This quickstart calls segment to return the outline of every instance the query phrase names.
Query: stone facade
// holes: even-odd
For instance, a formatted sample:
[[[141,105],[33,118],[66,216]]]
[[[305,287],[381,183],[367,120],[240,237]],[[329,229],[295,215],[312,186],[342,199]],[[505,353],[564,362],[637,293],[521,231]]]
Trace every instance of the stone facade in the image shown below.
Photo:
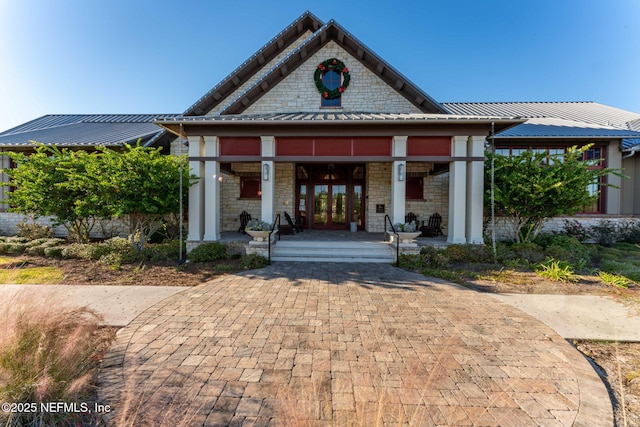
[[[247,108],[244,114],[301,112],[315,112],[336,110],[344,112],[363,112],[420,113],[420,110],[378,77],[334,42],[330,42],[303,64],[270,90],[256,102]],[[313,76],[318,64],[332,57],[340,59],[349,69],[351,80],[348,88],[342,95],[342,107],[320,107],[321,98],[315,86]]]
[[[433,163],[415,162],[407,162],[407,176],[423,176],[423,200],[415,200],[407,199],[405,203],[405,209],[406,213],[413,213],[417,215],[419,225],[423,221],[427,223],[430,216],[435,213],[439,213],[443,218],[441,226],[446,229],[448,216],[449,192],[449,174],[445,173],[434,175],[427,175],[427,173],[433,169]]]
[[[284,212],[286,212],[293,217],[295,213],[295,163],[275,163],[275,178],[274,215],[274,220],[277,214],[281,214],[281,223],[286,223]]]
[[[227,174],[223,173],[223,178],[221,184],[221,199],[220,203],[221,209],[221,231],[237,231],[240,225],[239,215],[246,210],[253,218],[259,218],[261,210],[261,201],[259,198],[255,199],[246,199],[240,198],[240,176]],[[232,163],[233,172],[244,173],[260,174],[260,162],[244,162],[242,163]]]

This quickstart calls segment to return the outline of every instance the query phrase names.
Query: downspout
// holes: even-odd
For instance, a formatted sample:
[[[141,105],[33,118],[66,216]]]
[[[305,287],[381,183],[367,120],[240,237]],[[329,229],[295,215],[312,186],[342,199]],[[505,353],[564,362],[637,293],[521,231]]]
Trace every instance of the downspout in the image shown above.
[[[627,150],[622,150],[623,153],[627,152],[629,154],[624,155],[621,159],[625,159],[633,157],[637,151],[640,151],[640,147],[635,147],[635,148]]]
[[[492,231],[491,233],[493,256],[494,254],[494,262],[497,263],[497,250],[496,243],[495,220],[495,140],[494,142],[495,129],[494,122],[491,123],[490,144],[492,154],[491,169],[491,227]]]

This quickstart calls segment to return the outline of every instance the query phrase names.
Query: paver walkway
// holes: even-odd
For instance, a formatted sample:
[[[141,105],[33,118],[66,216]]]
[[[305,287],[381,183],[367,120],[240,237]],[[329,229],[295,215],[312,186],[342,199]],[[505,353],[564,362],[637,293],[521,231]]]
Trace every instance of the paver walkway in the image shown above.
[[[553,330],[521,311],[491,297],[385,265],[357,264],[303,264],[278,264],[244,274],[227,276],[181,292],[151,307],[120,332],[117,343],[105,360],[101,377],[100,401],[113,405],[112,421],[140,410],[158,418],[173,413],[190,425],[220,426],[235,425],[331,426],[353,425],[428,426],[432,425],[571,426],[613,426],[612,407],[605,387],[587,361]],[[164,425],[177,424],[175,418]]]

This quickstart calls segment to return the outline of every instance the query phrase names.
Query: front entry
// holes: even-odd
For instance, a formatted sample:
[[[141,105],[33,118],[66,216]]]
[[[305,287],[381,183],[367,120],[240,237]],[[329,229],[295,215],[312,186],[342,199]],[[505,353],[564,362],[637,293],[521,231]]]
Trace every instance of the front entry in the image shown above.
[[[319,229],[345,230],[350,228],[351,223],[355,223],[356,229],[364,229],[363,191],[364,187],[364,165],[312,164],[314,165],[297,165],[296,198],[297,214],[307,228]]]

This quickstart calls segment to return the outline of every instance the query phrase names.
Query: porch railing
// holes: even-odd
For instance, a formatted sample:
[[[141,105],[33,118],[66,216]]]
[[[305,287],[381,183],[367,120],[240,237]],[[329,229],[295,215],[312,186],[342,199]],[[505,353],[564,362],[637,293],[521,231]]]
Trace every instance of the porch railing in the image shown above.
[[[278,230],[279,230],[280,226],[280,220],[281,222],[280,214],[278,213],[270,231],[268,237],[268,263],[270,266],[271,262],[271,243],[272,235],[276,229],[276,225],[278,226]],[[280,233],[278,232],[278,240],[280,240]]]
[[[385,217],[385,227],[387,222],[389,223],[390,231],[394,233],[396,237],[396,261],[395,265],[399,267],[399,241],[400,241],[398,232],[396,231],[388,214],[386,214]]]

